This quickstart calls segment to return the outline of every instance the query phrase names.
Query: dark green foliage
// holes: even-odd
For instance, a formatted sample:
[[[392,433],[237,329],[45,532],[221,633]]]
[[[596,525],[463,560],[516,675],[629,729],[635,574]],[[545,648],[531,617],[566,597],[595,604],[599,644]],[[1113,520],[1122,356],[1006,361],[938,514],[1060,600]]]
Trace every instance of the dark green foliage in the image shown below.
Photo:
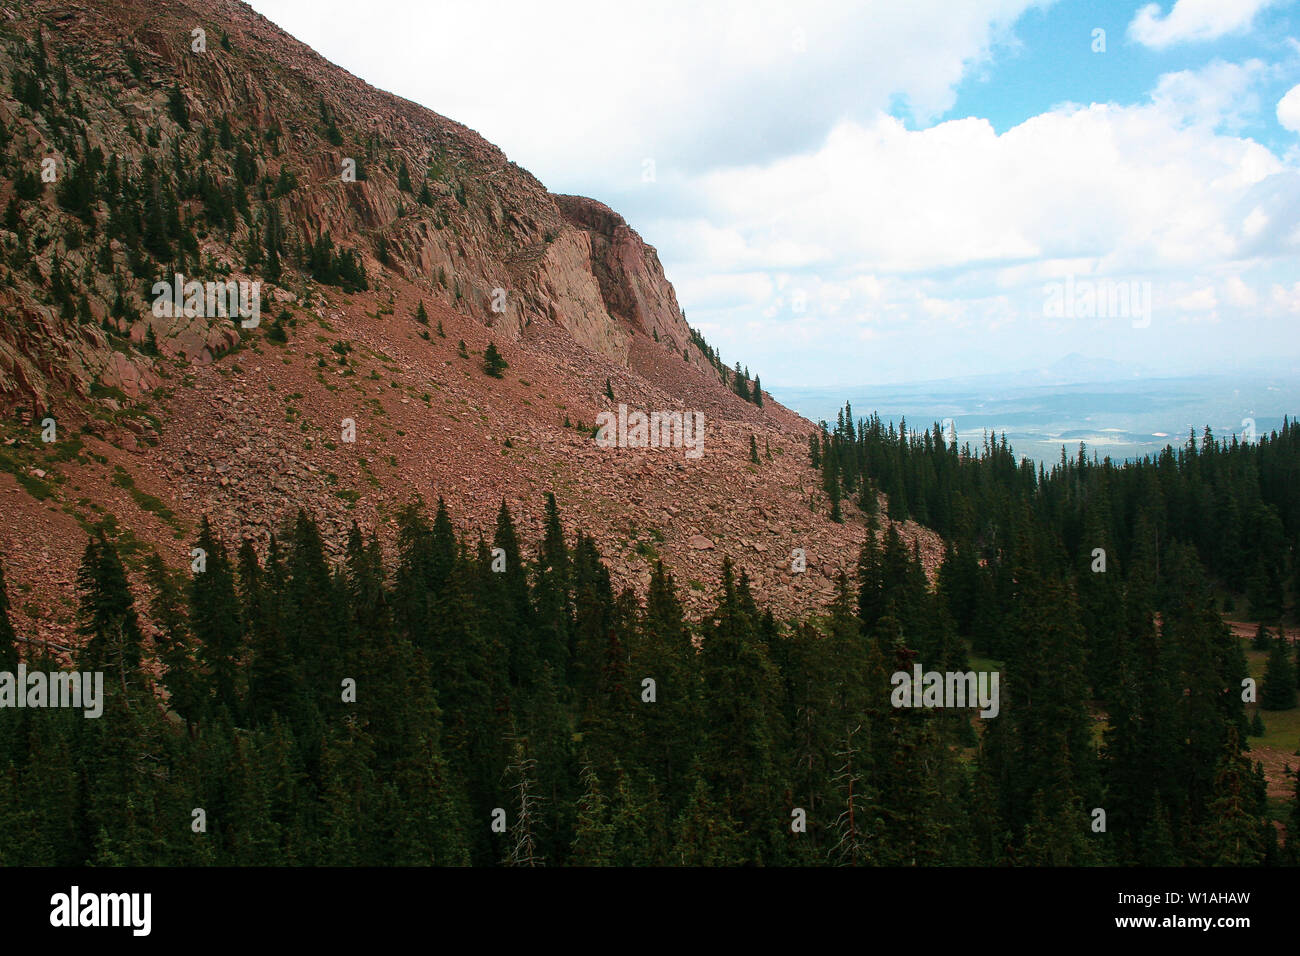
[[[1272,642],[1260,691],[1259,703],[1261,708],[1267,710],[1288,710],[1296,707],[1296,696],[1297,680],[1293,668],[1290,649],[1281,637],[1277,637]]]
[[[74,165],[70,173],[65,174],[56,194],[60,207],[88,223],[93,223],[95,199],[94,170],[87,162]]]
[[[14,195],[18,200],[29,201],[36,199],[42,194],[44,187],[42,180],[35,172],[27,171],[18,175],[14,181]]]
[[[190,130],[190,125],[187,103],[184,95],[180,90],[178,86],[174,86],[168,97],[168,110],[173,120],[185,130]]]
[[[336,250],[328,232],[319,237],[307,250],[305,265],[312,277],[323,284],[339,286],[346,292],[350,293],[365,290],[369,288],[364,266],[358,254],[352,249]]]
[[[504,370],[508,368],[508,364],[498,351],[493,342],[489,342],[484,354],[483,367],[486,374],[496,378],[501,378]]]
[[[3,561],[0,559],[0,672],[12,672],[16,669],[18,662],[18,653],[16,637],[9,615],[9,601],[7,589],[5,583]]]
[[[1252,643],[1252,649],[1259,651],[1267,651],[1273,646],[1273,638],[1269,631],[1261,621],[1257,626],[1255,634]]]
[[[17,757],[0,792],[0,815],[30,821],[0,846],[3,863],[156,864],[565,865],[1257,863],[1274,854],[1260,774],[1240,753],[1245,721],[1237,694],[1245,660],[1206,600],[1203,574],[1187,547],[1168,550],[1158,578],[1144,549],[1129,558],[1115,654],[1129,680],[1116,681],[1103,751],[1092,740],[1084,611],[1070,583],[1076,574],[1045,530],[1023,519],[988,567],[973,561],[972,545],[951,546],[937,589],[928,585],[917,550],[890,525],[880,544],[873,529],[859,559],[856,584],[840,574],[829,614],[786,627],[758,608],[746,577],[725,561],[714,609],[697,628],[686,622],[672,578],[657,563],[644,598],[616,592],[593,539],[581,533],[570,548],[554,496],[546,496],[544,536],[528,560],[504,500],[491,543],[467,550],[441,500],[432,523],[415,504],[398,515],[396,563],[390,575],[376,538],[352,526],[340,564],[331,565],[318,526],[304,513],[263,551],[246,540],[234,562],[207,521],[198,530],[204,570],[174,573],[154,554],[144,564],[158,668],[143,658],[145,645],[118,549],[102,532],[90,539],[80,573],[81,666],[105,670],[112,721],[67,720],[58,710],[30,716],[0,744]],[[892,670],[967,671],[964,629],[979,629],[988,604],[1003,610],[993,629],[1003,679],[999,714],[973,733],[970,712],[890,707]],[[205,805],[215,826],[203,844],[189,841],[185,808]],[[0,669],[17,661],[0,580]],[[1111,834],[1091,832],[1089,809],[1107,807]],[[169,694],[170,719],[150,703],[157,683]],[[507,808],[506,834],[487,828],[495,807]],[[790,832],[793,810],[805,814],[806,832]]]
[[[274,197],[281,197],[287,195],[297,188],[298,185],[297,178],[291,169],[287,166],[282,165],[280,169],[273,193]]]

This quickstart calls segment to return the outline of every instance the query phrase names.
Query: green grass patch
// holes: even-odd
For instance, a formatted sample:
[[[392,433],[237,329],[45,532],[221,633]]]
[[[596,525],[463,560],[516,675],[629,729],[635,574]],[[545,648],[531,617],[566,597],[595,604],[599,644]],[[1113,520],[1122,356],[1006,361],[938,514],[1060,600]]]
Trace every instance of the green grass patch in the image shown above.
[[[176,514],[169,509],[161,499],[136,487],[132,475],[120,466],[115,466],[112,481],[113,485],[122,488],[128,492],[135,504],[143,510],[153,514],[179,532],[184,532],[184,526]]]

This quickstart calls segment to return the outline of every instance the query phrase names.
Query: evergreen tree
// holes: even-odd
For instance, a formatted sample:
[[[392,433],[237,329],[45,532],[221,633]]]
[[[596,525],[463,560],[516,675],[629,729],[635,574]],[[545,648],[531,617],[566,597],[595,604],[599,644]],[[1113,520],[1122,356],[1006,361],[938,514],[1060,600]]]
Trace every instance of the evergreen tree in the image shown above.
[[[581,776],[583,791],[578,803],[578,815],[572,851],[569,860],[571,866],[610,866],[613,858],[613,828],[609,821],[609,810],[599,788],[599,780],[589,764],[584,764]]]
[[[746,855],[737,827],[724,806],[716,801],[704,775],[697,768],[689,802],[678,818],[675,825],[676,839],[672,861],[680,866],[714,867],[738,865],[745,861]]]
[[[1213,798],[1208,807],[1207,823],[1201,835],[1200,844],[1205,864],[1215,866],[1253,866],[1263,862],[1273,829],[1271,823],[1261,819],[1250,762],[1240,751],[1240,744],[1235,728],[1230,731],[1215,773]]]
[[[1259,706],[1266,710],[1288,710],[1296,707],[1296,694],[1297,682],[1287,646],[1281,637],[1273,639],[1260,690]]]
[[[187,105],[184,95],[177,86],[173,86],[168,98],[168,110],[173,120],[180,125],[183,130],[190,130],[190,124]]]
[[[206,516],[201,521],[196,547],[201,552],[202,562],[193,574],[190,591],[191,603],[190,619],[192,632],[197,643],[197,652],[205,673],[203,679],[213,712],[223,708],[233,718],[238,719],[242,711],[241,696],[237,684],[240,674],[243,633],[233,571],[224,544],[217,538]]]
[[[9,600],[4,575],[3,560],[0,556],[0,672],[15,672],[18,664],[19,658],[16,636],[9,614]]]
[[[508,368],[508,364],[495,347],[494,342],[489,342],[484,354],[483,367],[486,374],[496,378],[501,378],[504,370]]]
[[[77,585],[80,595],[78,631],[84,639],[78,663],[83,670],[104,670],[106,688],[119,687],[124,693],[139,688],[141,678],[142,636],[125,570],[114,545],[100,529],[89,540],[77,573]]]
[[[782,751],[784,730],[778,719],[781,693],[778,675],[760,635],[746,576],[736,580],[730,559],[724,559],[720,600],[706,627],[700,659],[701,680],[710,689],[703,702],[704,723],[709,732],[700,755],[711,790],[729,806],[733,816],[749,839],[747,852],[754,861],[771,854],[781,838],[773,808],[781,805],[778,796],[782,788],[777,758]]]
[[[1270,650],[1273,644],[1273,637],[1262,622],[1257,625],[1256,631],[1252,643],[1252,649],[1259,651],[1266,651]]]

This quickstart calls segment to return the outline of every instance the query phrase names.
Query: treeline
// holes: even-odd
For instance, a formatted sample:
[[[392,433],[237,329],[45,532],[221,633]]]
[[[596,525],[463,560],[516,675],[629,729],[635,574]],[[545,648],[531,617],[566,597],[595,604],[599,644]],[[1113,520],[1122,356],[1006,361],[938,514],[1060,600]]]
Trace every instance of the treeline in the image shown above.
[[[1089,650],[1095,604],[1073,593],[1064,556],[1024,522],[994,603],[963,593],[955,574],[931,589],[916,552],[891,528],[862,548],[855,583],[842,575],[827,615],[781,624],[726,561],[711,613],[694,626],[686,620],[673,578],[657,565],[644,595],[615,590],[593,539],[580,533],[570,546],[553,497],[547,496],[545,534],[527,561],[504,501],[491,544],[459,538],[441,501],[432,519],[416,504],[401,513],[394,556],[354,526],[341,563],[331,566],[317,525],[304,513],[260,554],[247,542],[233,556],[204,522],[189,573],[177,577],[154,555],[143,568],[153,634],[148,637],[115,545],[104,533],[90,539],[79,573],[81,642],[74,665],[106,674],[104,716],[87,720],[78,710],[0,709],[0,864],[943,865],[1295,863],[1300,840],[1281,846],[1267,814],[1262,774],[1243,753],[1242,652],[1208,604],[1192,552],[1155,574],[1129,576],[1115,627],[1121,644],[1108,664]],[[893,707],[890,674],[900,670],[966,671],[962,615],[999,620],[1000,712],[981,722],[968,710]],[[1115,686],[1109,731],[1099,738],[1088,692],[1092,668],[1105,670]],[[17,638],[0,612],[0,672],[17,667]],[[26,645],[28,668],[54,668],[40,645]],[[1300,832],[1300,800],[1289,808],[1290,833]]]
[[[1003,436],[1000,442],[986,436],[982,448],[961,447],[937,425],[920,433],[908,430],[905,420],[884,425],[877,414],[854,422],[851,406],[846,404],[835,425],[810,438],[810,453],[838,515],[840,501],[853,495],[865,512],[875,512],[878,492],[887,496],[887,515],[896,520],[912,518],[985,559],[992,559],[1024,510],[1055,535],[1072,562],[1091,557],[1093,548],[1104,547],[1112,564],[1128,566],[1142,549],[1163,551],[1176,543],[1189,545],[1219,586],[1248,601],[1247,614],[1271,624],[1279,622],[1288,603],[1300,600],[1300,422],[1285,418],[1282,427],[1251,442],[1217,439],[1207,427],[1199,441],[1193,432],[1181,448],[1167,447],[1156,456],[1125,463],[1089,458],[1083,445],[1072,460],[1062,448],[1061,460],[1048,471],[1014,455]]]
[[[756,374],[751,380],[747,366],[742,370],[740,362],[736,361],[734,369],[729,370],[722,360],[719,352],[707,343],[700,332],[688,324],[691,340],[700,354],[718,373],[720,382],[744,400],[759,407],[763,406],[763,392],[760,379]]]

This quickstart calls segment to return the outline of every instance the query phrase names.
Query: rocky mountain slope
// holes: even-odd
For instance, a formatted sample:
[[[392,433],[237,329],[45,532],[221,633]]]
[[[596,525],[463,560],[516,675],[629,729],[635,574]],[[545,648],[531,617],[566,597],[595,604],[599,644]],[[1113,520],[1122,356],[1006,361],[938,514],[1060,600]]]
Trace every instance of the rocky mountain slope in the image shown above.
[[[71,641],[75,569],[89,530],[106,525],[133,559],[155,548],[174,568],[186,565],[197,520],[209,514],[230,543],[248,536],[260,544],[301,506],[319,514],[338,545],[351,522],[388,534],[395,510],[415,497],[443,498],[469,535],[489,535],[499,502],[507,500],[526,542],[539,539],[544,492],[554,491],[568,526],[595,535],[619,584],[642,584],[660,557],[677,574],[696,613],[706,605],[725,553],[748,571],[760,596],[785,613],[823,605],[839,568],[851,568],[866,528],[855,508],[837,525],[808,461],[808,438],[816,428],[769,398],[746,401],[726,368],[690,329],[655,252],[617,213],[593,199],[553,194],[474,132],[438,114],[374,88],[329,63],[238,2],[36,2],[0,2],[0,519],[0,539],[18,625],[54,641]],[[701,458],[676,449],[599,448],[590,426],[621,403],[632,409],[702,412],[708,424]],[[186,280],[261,282],[258,325],[219,315],[156,315],[154,284],[180,273]],[[931,567],[941,547],[934,535],[909,525]],[[483,370],[490,342],[509,365],[499,379]],[[807,554],[807,573],[792,571],[794,549]]]

